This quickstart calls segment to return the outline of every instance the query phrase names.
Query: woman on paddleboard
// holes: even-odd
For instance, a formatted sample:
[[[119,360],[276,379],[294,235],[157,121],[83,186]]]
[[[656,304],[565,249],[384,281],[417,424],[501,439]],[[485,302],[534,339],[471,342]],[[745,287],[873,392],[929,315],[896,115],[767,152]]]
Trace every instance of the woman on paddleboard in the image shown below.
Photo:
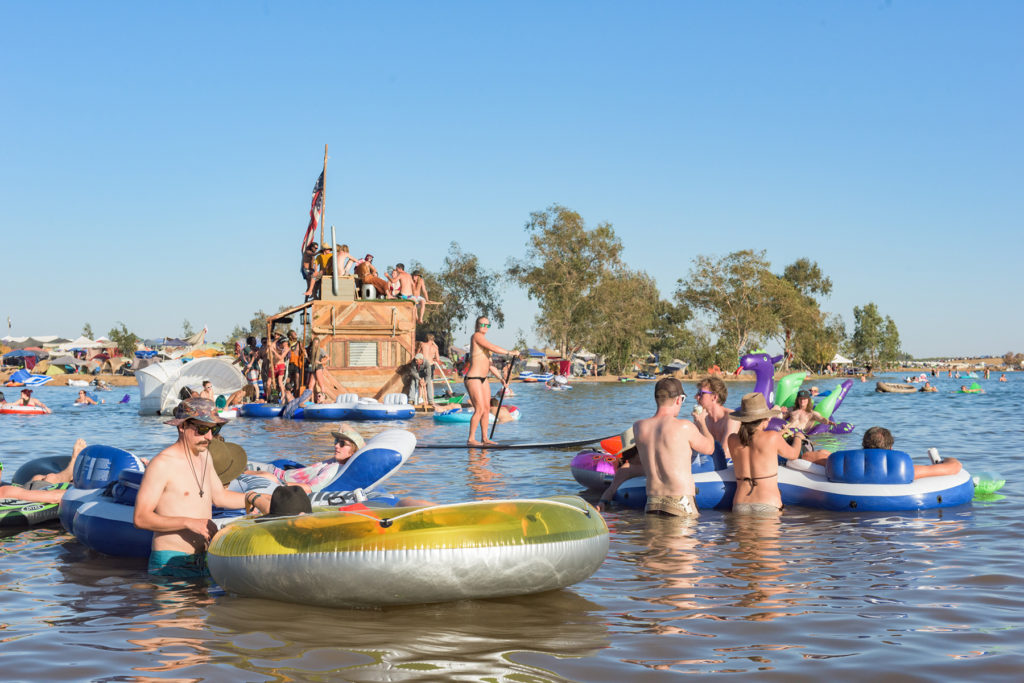
[[[486,340],[486,333],[490,326],[487,316],[479,316],[476,321],[476,330],[470,341],[469,363],[464,380],[467,395],[469,396],[474,410],[470,425],[470,431],[467,445],[476,446],[496,443],[488,438],[488,432],[490,393],[488,375],[493,374],[507,389],[507,383],[491,362],[491,353],[507,354],[512,353]],[[474,438],[478,425],[481,430],[481,440],[477,442]]]

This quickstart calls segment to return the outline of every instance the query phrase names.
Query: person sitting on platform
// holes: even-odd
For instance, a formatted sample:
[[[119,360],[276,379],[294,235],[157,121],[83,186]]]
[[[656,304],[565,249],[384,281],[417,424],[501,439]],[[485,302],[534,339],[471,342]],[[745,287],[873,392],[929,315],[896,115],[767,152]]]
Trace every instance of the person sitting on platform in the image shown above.
[[[373,264],[373,254],[367,254],[363,262],[358,264],[355,269],[355,274],[357,279],[361,285],[372,285],[376,291],[378,297],[386,297],[388,290],[388,282],[381,278]]]

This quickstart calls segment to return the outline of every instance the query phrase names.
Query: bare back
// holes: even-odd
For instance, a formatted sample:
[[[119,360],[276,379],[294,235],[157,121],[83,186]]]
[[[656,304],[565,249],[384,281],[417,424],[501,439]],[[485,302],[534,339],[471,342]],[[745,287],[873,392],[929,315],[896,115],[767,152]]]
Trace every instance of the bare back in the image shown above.
[[[742,503],[766,503],[782,508],[782,501],[778,486],[778,454],[790,460],[799,457],[799,447],[790,446],[778,431],[763,430],[753,433],[750,446],[741,445],[738,434],[729,435],[729,443],[737,484],[733,504]]]
[[[657,414],[653,417],[634,422],[634,434],[639,456],[646,475],[647,496],[694,496],[695,490],[692,473],[691,457],[694,450],[712,452],[713,440],[701,434],[689,420],[680,420],[673,416]]]

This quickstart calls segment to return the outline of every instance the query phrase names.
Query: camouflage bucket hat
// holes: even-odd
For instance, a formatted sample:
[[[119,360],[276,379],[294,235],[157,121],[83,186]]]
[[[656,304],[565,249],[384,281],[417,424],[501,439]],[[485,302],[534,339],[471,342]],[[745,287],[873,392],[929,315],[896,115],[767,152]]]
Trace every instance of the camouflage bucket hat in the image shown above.
[[[198,398],[190,398],[183,401],[176,406],[173,413],[174,418],[164,422],[169,425],[178,426],[189,420],[200,422],[212,425],[223,424],[228,421],[217,414],[214,402],[208,399]]]

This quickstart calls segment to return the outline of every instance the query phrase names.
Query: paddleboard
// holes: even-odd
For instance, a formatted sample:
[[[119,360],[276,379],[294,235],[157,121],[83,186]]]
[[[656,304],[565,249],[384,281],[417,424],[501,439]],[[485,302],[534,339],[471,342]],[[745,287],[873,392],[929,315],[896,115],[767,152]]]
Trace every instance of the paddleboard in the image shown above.
[[[547,449],[574,448],[597,442],[610,437],[595,437],[586,439],[558,442],[546,442],[520,443],[504,442],[496,445],[476,446],[469,446],[465,442],[450,444],[418,444],[417,449],[457,449],[484,448],[491,450],[534,449]]]

